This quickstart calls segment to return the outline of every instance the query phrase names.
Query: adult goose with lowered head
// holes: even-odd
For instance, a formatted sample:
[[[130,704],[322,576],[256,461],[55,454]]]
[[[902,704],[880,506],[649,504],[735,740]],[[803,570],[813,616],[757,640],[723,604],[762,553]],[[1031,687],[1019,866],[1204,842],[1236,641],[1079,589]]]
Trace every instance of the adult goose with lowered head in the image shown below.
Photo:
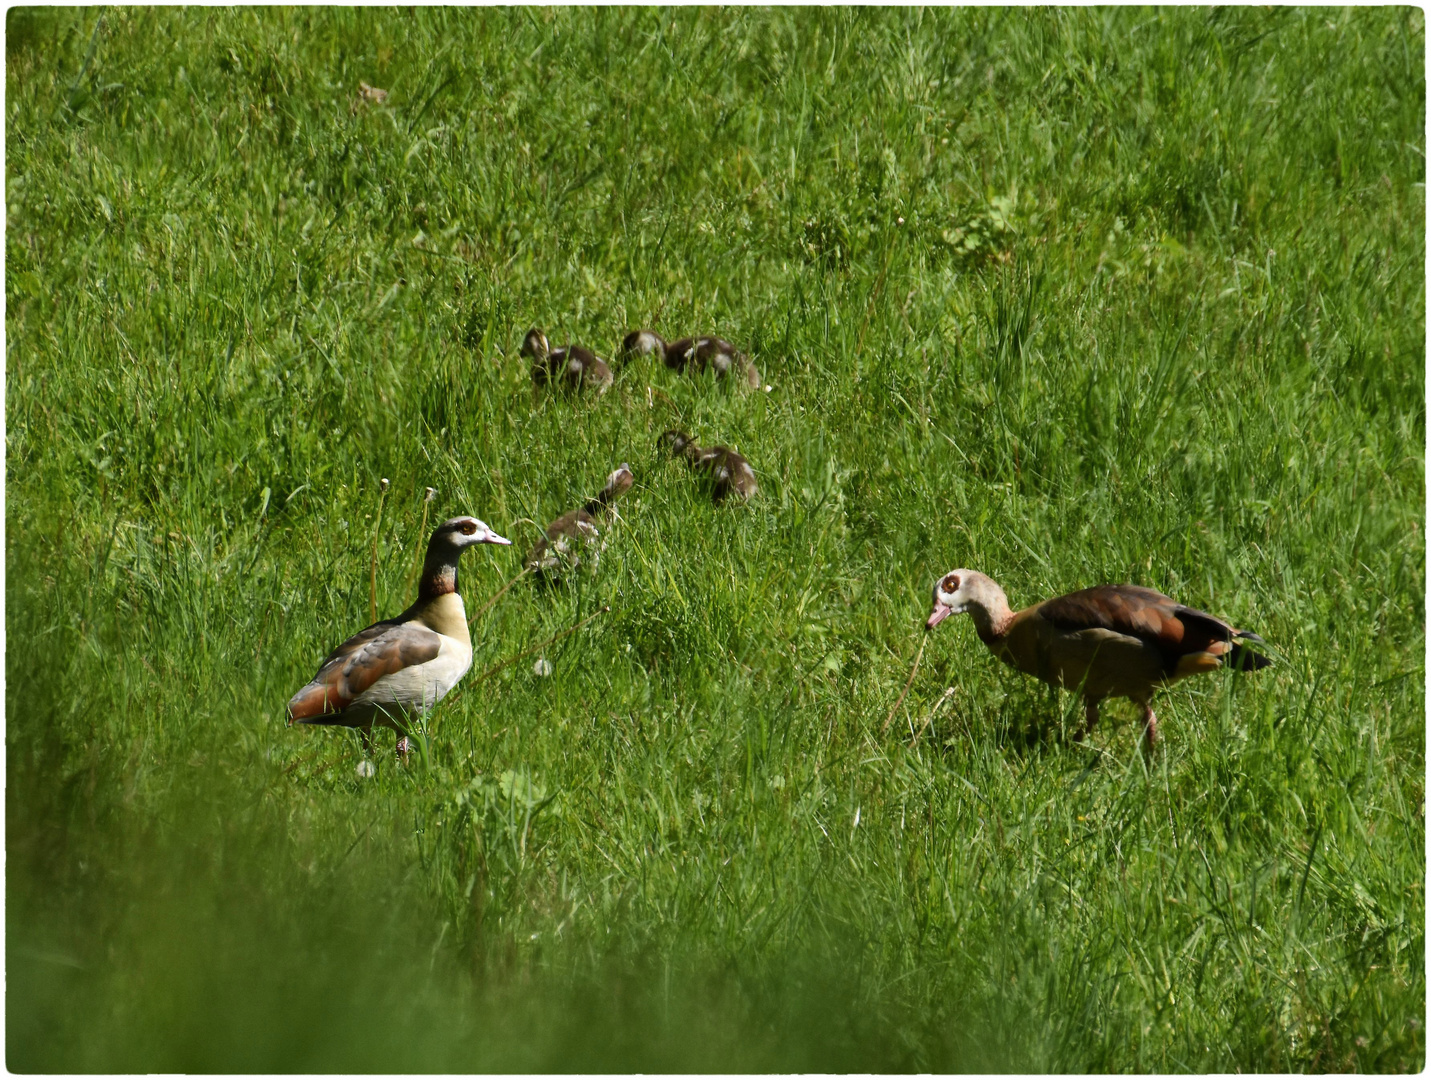
[[[291,698],[287,706],[288,724],[340,725],[359,729],[366,750],[371,751],[371,729],[375,724],[392,728],[398,733],[397,751],[404,756],[408,753],[407,721],[431,708],[449,692],[470,668],[473,650],[457,581],[458,558],[463,549],[480,543],[511,544],[478,519],[462,516],[439,525],[429,541],[417,601],[396,617],[373,624],[335,648],[323,662],[314,678]]]
[[[1080,738],[1096,725],[1100,702],[1106,697],[1128,697],[1142,708],[1146,737],[1144,751],[1151,753],[1157,738],[1157,721],[1151,703],[1156,690],[1186,677],[1228,666],[1254,671],[1271,665],[1271,660],[1246,647],[1243,642],[1265,643],[1257,634],[1237,629],[1210,614],[1181,605],[1155,590],[1131,585],[1104,585],[1071,593],[1013,612],[1002,589],[984,573],[959,568],[941,577],[934,585],[934,605],[925,627],[930,630],[949,615],[969,612],[981,641],[1004,663],[1057,687],[1082,693],[1085,703],[1085,724],[1076,737]]]
[[[574,569],[580,562],[579,549],[584,546],[590,553],[591,566],[595,567],[604,544],[600,539],[600,531],[614,509],[615,500],[633,485],[634,477],[629,465],[624,462],[608,476],[604,488],[580,508],[561,515],[546,527],[543,538],[533,547],[524,561],[526,570],[555,576],[564,563]]]
[[[533,360],[531,372],[534,387],[539,388],[549,385],[568,391],[592,389],[599,395],[604,393],[613,385],[614,378],[611,368],[606,362],[584,347],[571,344],[552,350],[543,331],[532,327],[525,336],[520,354]]]
[[[638,330],[627,334],[620,352],[624,360],[642,355],[654,355],[660,358],[667,367],[678,372],[689,370],[696,373],[702,373],[710,368],[720,380],[732,376],[739,384],[758,389],[761,383],[760,374],[754,363],[730,342],[714,336],[686,338],[669,344],[652,330]]]
[[[731,495],[746,499],[755,494],[758,488],[754,472],[747,459],[735,450],[725,446],[703,448],[695,444],[687,433],[669,429],[660,436],[660,443],[672,456],[684,458],[691,469],[708,477],[713,501],[718,505]]]

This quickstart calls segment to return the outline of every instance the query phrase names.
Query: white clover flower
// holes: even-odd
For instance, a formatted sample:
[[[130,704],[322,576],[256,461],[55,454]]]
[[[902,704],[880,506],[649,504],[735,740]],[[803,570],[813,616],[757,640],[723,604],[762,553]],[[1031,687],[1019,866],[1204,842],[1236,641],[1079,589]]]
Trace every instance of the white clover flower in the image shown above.
[[[376,772],[376,767],[373,761],[365,759],[359,762],[356,768],[356,774],[359,779],[365,779],[373,777]]]
[[[552,669],[551,663],[545,658],[538,658],[533,665],[533,671],[536,676],[541,677],[545,677],[550,676]]]

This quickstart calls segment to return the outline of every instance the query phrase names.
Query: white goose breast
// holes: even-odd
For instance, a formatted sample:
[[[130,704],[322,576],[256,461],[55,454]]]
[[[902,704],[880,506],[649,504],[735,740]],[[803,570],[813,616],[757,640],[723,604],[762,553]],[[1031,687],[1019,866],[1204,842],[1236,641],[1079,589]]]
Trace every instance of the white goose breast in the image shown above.
[[[438,655],[431,660],[382,676],[354,700],[354,704],[373,703],[396,704],[419,709],[429,708],[445,697],[470,668],[472,660],[472,646],[440,633],[441,643]]]

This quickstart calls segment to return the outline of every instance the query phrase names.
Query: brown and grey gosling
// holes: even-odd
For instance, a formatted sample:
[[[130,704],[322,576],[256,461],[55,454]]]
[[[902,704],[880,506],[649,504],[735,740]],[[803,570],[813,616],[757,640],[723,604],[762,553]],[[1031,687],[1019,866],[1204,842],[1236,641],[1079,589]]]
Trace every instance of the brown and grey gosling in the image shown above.
[[[746,500],[758,491],[755,475],[747,459],[735,450],[725,446],[701,447],[695,444],[688,434],[675,430],[668,430],[659,437],[660,446],[673,456],[684,458],[693,470],[704,473],[709,478],[713,502],[718,505],[731,495]]]
[[[371,730],[375,724],[392,728],[398,733],[397,752],[405,758],[410,746],[407,721],[431,708],[449,692],[470,668],[473,650],[457,581],[458,558],[464,548],[479,544],[511,544],[478,519],[458,516],[437,527],[429,542],[417,600],[401,614],[369,626],[334,649],[321,664],[313,679],[291,698],[287,706],[288,723],[355,727],[360,731],[365,751],[371,753]]]
[[[623,342],[621,354],[624,361],[643,355],[656,355],[668,368],[680,372],[688,370],[698,374],[708,369],[713,370],[717,378],[735,377],[739,384],[756,389],[762,384],[760,374],[754,363],[730,342],[714,336],[687,338],[668,343],[652,330],[639,330],[628,333]]]
[[[599,395],[604,393],[613,385],[614,378],[611,368],[605,361],[584,347],[570,344],[554,350],[549,347],[548,341],[542,330],[534,327],[526,334],[520,353],[533,361],[531,372],[534,386],[540,388],[549,385],[569,391],[592,389]]]
[[[1179,604],[1155,590],[1131,585],[1102,585],[1050,599],[1015,612],[1010,609],[1005,593],[991,578],[974,570],[956,569],[934,583],[934,606],[925,626],[929,631],[950,614],[971,613],[977,634],[998,660],[1054,686],[1083,694],[1087,721],[1075,737],[1081,739],[1097,723],[1100,703],[1106,697],[1127,697],[1142,707],[1146,738],[1143,750],[1150,755],[1157,740],[1157,720],[1151,704],[1155,690],[1190,676],[1229,666],[1255,672],[1273,662],[1242,643],[1266,644],[1257,634],[1235,628],[1215,616]]]
[[[578,553],[583,545],[589,554],[590,564],[594,569],[605,543],[600,537],[600,531],[613,511],[615,500],[633,486],[634,477],[629,465],[624,462],[609,475],[602,490],[580,508],[567,512],[550,523],[544,531],[544,536],[531,550],[524,561],[526,570],[554,577],[563,567],[574,568],[582,561]]]

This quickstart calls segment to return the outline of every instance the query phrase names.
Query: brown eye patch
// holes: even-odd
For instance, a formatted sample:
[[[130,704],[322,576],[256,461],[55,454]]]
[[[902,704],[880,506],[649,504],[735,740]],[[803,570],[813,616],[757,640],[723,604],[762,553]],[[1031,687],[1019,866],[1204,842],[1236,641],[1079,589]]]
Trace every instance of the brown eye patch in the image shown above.
[[[957,575],[951,574],[945,578],[941,585],[942,591],[949,593],[954,593],[960,587],[960,580]]]
[[[467,535],[471,535],[475,533],[476,529],[475,523],[471,522],[465,522],[460,527],[462,532]]]

